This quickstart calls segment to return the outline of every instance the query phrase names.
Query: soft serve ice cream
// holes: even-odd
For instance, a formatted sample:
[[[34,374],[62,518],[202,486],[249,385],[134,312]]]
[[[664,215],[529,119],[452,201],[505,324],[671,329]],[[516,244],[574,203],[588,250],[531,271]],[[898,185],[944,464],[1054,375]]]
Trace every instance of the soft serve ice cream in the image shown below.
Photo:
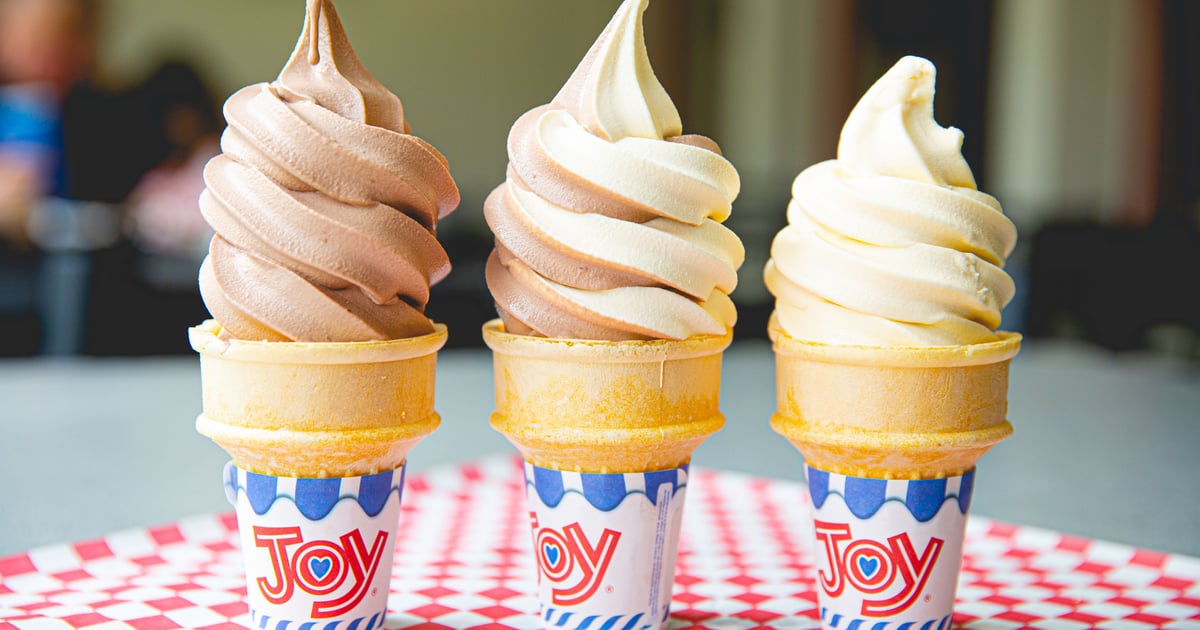
[[[683,134],[679,114],[649,65],[641,19],[648,0],[626,0],[554,101],[522,115],[509,133],[507,181],[492,192],[485,205],[485,217],[496,238],[496,248],[487,265],[487,281],[508,332],[538,336],[603,340],[682,339],[698,334],[725,334],[737,318],[728,294],[734,289],[745,252],[740,241],[722,222],[727,219],[740,185],[737,173],[710,138]]]
[[[305,25],[293,54],[276,80],[243,88],[228,99],[223,110],[229,125],[221,140],[223,154],[211,160],[205,171],[206,190],[199,201],[204,216],[216,232],[199,277],[204,302],[227,336],[245,340],[288,341],[365,341],[403,338],[431,333],[435,328],[424,314],[430,287],[449,273],[449,259],[435,237],[437,222],[458,206],[459,194],[444,157],[432,146],[411,134],[401,102],[368,72],[354,54],[331,0],[308,0]]]
[[[814,165],[796,177],[787,214],[789,224],[776,236],[765,272],[766,285],[776,298],[775,322],[792,338],[831,344],[886,346],[931,346],[964,345],[995,341],[1003,307],[1014,297],[1014,283],[1002,268],[1016,241],[1016,230],[994,197],[978,191],[973,175],[961,153],[963,134],[956,128],[941,128],[933,118],[935,68],[928,60],[905,56],[869,89],[850,114],[841,133],[836,159]]]

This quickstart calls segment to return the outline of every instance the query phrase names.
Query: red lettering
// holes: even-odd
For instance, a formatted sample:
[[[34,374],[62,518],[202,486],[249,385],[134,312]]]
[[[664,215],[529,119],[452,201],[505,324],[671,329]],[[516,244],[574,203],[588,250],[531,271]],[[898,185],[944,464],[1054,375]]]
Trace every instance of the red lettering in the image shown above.
[[[863,600],[862,609],[863,616],[880,617],[892,616],[907,609],[913,605],[923,590],[932,572],[944,543],[943,539],[931,538],[925,549],[924,553],[918,556],[908,535],[906,533],[888,538],[892,558],[903,582],[903,588],[892,597],[878,601]]]
[[[273,575],[257,578],[256,582],[263,596],[269,603],[278,605],[291,600],[298,584],[301,591],[312,596],[328,595],[340,589],[348,576],[352,578],[352,585],[344,594],[328,600],[314,600],[311,607],[311,618],[324,619],[347,614],[362,601],[370,588],[387,548],[388,532],[378,531],[370,549],[366,545],[360,531],[356,529],[340,537],[340,545],[329,541],[311,541],[300,546],[294,554],[289,554],[289,547],[305,543],[299,527],[266,527],[254,526],[253,531],[255,546],[266,549],[270,559]]]
[[[592,547],[578,522],[563,528],[569,552],[578,562],[583,574],[578,583],[573,586],[561,589],[554,588],[552,600],[557,605],[574,605],[585,601],[593,595],[599,587],[611,561],[621,534],[609,529],[603,531],[596,546]]]
[[[312,618],[326,618],[335,617],[349,612],[362,601],[372,582],[385,549],[388,535],[385,531],[378,531],[371,549],[367,550],[360,531],[356,529],[341,537],[342,548],[355,579],[353,588],[341,597],[328,601],[314,601],[312,608]]]
[[[264,527],[256,526],[252,529],[256,547],[266,548],[271,560],[274,582],[264,577],[257,578],[256,582],[264,598],[272,604],[280,604],[290,600],[294,591],[295,582],[291,562],[285,549],[289,546],[303,541],[299,527]]]
[[[917,601],[929,581],[944,544],[944,539],[932,537],[922,553],[918,554],[908,534],[903,533],[888,538],[887,545],[868,539],[853,540],[849,524],[818,521],[814,522],[817,540],[821,543],[828,561],[828,570],[822,569],[819,573],[819,582],[825,593],[833,598],[841,595],[847,583],[864,596],[895,590],[894,594],[881,599],[862,599],[861,614],[865,617],[890,617],[907,610]],[[898,581],[900,585],[898,589],[893,589]]]
[[[829,565],[829,575],[823,569],[819,574],[822,589],[831,597],[839,596],[843,591],[845,584],[845,574],[844,561],[840,548],[841,543],[852,538],[849,525],[844,523],[836,523],[821,521],[814,521],[816,537],[823,545]]]
[[[549,528],[539,529],[536,513],[530,512],[533,540],[538,561],[538,581],[545,579],[552,583],[552,602],[564,606],[578,604],[590,598],[599,588],[614,556],[621,533],[605,528],[595,546],[591,544],[579,523],[572,523],[559,531]],[[566,587],[557,586],[578,573],[578,580]]]

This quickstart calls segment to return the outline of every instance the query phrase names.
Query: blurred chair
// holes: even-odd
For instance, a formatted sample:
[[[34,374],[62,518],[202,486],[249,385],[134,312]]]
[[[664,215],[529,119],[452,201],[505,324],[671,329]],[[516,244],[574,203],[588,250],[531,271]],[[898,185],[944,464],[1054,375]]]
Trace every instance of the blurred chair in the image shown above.
[[[1030,337],[1077,336],[1112,350],[1135,350],[1149,347],[1149,335],[1159,326],[1176,326],[1190,331],[1192,340],[1200,340],[1200,278],[1194,272],[1200,268],[1200,232],[1192,223],[1180,220],[1171,214],[1162,213],[1146,228],[1115,227],[1088,223],[1066,223],[1047,226],[1034,235],[1030,267],[1030,290],[1027,330]],[[1200,347],[1172,349],[1200,360]]]

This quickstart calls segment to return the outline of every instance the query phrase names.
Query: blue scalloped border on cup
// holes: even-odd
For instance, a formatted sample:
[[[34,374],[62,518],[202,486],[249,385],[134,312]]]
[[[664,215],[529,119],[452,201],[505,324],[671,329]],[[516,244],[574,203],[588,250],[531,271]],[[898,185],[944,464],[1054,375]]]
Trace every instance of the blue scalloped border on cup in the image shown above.
[[[574,473],[539,467],[525,462],[526,490],[532,487],[544,504],[549,507],[557,507],[566,495],[572,493],[580,494],[595,508],[602,511],[612,511],[628,496],[634,494],[644,494],[651,504],[657,505],[659,490],[664,485],[672,486],[672,496],[687,485],[688,465],[679,468],[645,473]]]
[[[392,493],[402,496],[406,465],[394,470],[367,476],[342,478],[289,478],[254,473],[237,468],[231,461],[225,465],[224,476],[226,495],[230,503],[236,506],[239,494],[245,494],[252,509],[259,515],[265,514],[278,499],[289,499],[306,518],[314,521],[323,519],[343,500],[355,500],[369,517],[375,517],[384,509]]]
[[[924,480],[887,480],[840,475],[805,466],[810,496],[813,504],[816,508],[821,508],[830,495],[841,496],[852,514],[861,519],[871,518],[887,501],[903,503],[916,520],[920,522],[927,522],[934,518],[946,501],[954,500],[962,514],[967,514],[972,496],[975,473],[973,469],[960,477]],[[840,485],[842,490],[833,489]]]

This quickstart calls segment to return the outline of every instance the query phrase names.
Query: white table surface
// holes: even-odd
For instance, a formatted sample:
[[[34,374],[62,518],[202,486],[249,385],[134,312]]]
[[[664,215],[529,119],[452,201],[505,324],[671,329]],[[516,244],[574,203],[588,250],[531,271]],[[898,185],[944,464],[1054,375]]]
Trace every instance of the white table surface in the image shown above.
[[[1152,355],[1114,355],[1070,342],[1027,342],[1011,368],[1010,417],[1017,431],[979,463],[973,514],[1159,550],[1200,556],[1200,369]],[[193,422],[201,407],[198,359],[180,357],[124,359],[33,359],[0,361],[0,500],[0,556],[47,544],[89,539],[122,529],[172,522],[186,516],[228,509],[220,482],[225,453],[193,430]],[[736,342],[725,355],[722,405],[728,426],[697,450],[693,464],[801,481],[802,458],[767,426],[774,407],[773,358],[765,341]],[[437,404],[444,424],[410,455],[410,472],[514,451],[486,422],[492,407],[491,356],[484,350],[451,350],[439,357]]]

